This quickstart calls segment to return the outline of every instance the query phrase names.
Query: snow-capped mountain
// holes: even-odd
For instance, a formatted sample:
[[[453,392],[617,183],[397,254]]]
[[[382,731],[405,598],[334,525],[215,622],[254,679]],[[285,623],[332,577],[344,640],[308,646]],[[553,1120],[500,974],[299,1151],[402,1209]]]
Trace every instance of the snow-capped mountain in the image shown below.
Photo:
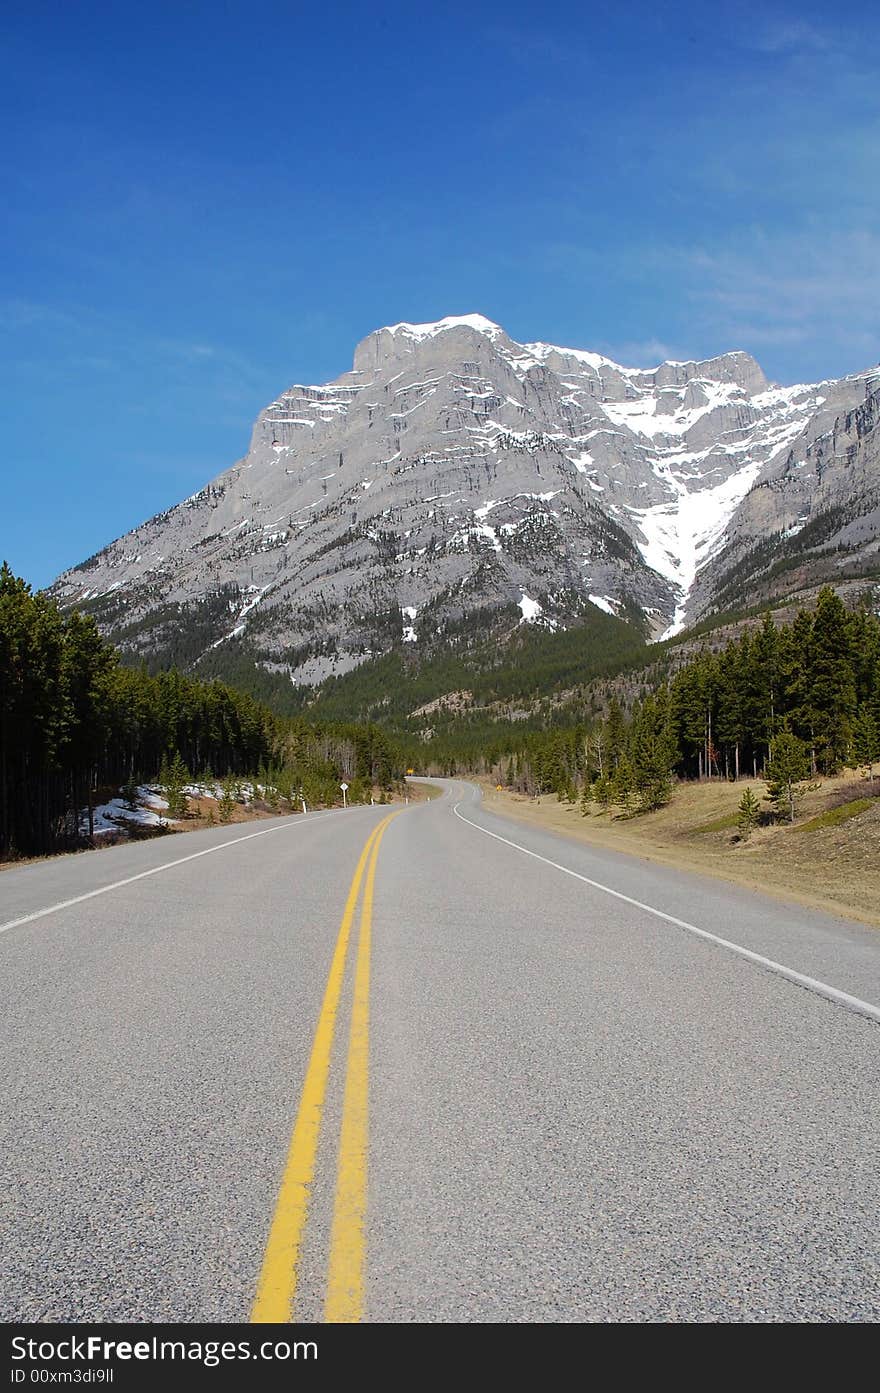
[[[269,667],[279,664],[306,682],[348,667],[398,641],[419,644],[478,609],[517,605],[525,622],[567,623],[586,602],[644,625],[651,635],[671,634],[710,611],[735,575],[751,577],[749,557],[758,544],[783,546],[837,509],[822,546],[834,545],[842,528],[847,556],[864,566],[877,565],[880,375],[877,370],[818,385],[772,386],[749,354],[735,351],[703,362],[665,362],[652,369],[626,368],[598,354],[540,343],[520,344],[479,314],[419,325],[403,323],[376,330],[356,347],[353,369],[327,385],[292,387],[260,413],[247,456],[183,502],[143,524],[55,582],[59,599],[93,608],[104,628],[138,649],[165,651],[182,626],[200,652],[243,636]]]

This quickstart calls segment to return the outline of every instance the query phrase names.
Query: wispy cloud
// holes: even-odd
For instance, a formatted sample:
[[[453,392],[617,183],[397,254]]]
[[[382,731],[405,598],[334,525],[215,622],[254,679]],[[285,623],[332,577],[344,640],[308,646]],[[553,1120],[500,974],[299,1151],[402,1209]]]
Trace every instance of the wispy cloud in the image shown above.
[[[799,18],[781,18],[766,17],[751,34],[751,45],[758,51],[771,54],[785,54],[809,52],[823,53],[840,46],[840,30],[829,27],[824,28]]]
[[[813,346],[849,359],[849,371],[873,364],[880,356],[880,235],[866,229],[836,231],[820,225],[797,232],[754,230],[725,246],[667,249],[667,264],[676,265],[688,295],[695,326],[731,346]]]
[[[625,366],[652,367],[669,360],[685,360],[691,356],[685,351],[671,344],[656,338],[650,338],[643,340],[632,340],[617,342],[601,342],[594,346],[596,350]]]
[[[551,242],[541,252],[554,277],[567,277],[587,311],[599,285],[621,301],[641,303],[646,335],[594,338],[582,343],[628,365],[647,366],[666,359],[699,358],[738,347],[754,353],[774,376],[787,380],[840,375],[874,365],[880,358],[880,234],[864,227],[834,227],[818,219],[800,227],[750,225],[719,232],[696,243],[671,241],[631,242],[605,249]]]
[[[75,316],[68,313],[55,306],[17,297],[0,300],[0,328],[12,331],[44,327],[55,328],[62,326],[66,328],[75,328],[78,322]]]
[[[132,367],[160,373],[168,380],[177,379],[182,386],[205,379],[207,373],[216,380],[226,375],[240,384],[251,386],[265,383],[266,373],[264,368],[230,346],[201,339],[157,334],[87,306],[58,304],[12,297],[0,301],[0,330],[25,335],[32,345],[45,347],[47,365],[67,360],[80,366],[104,367],[119,372]]]

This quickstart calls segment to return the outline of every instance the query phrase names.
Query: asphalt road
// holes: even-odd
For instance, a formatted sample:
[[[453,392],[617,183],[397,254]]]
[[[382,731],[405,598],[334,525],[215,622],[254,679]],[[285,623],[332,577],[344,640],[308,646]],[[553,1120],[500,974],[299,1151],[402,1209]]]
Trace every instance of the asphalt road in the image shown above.
[[[716,882],[575,844],[483,812],[471,786],[450,782],[436,801],[402,810],[359,808],[199,833],[12,869],[0,874],[0,1155],[0,1316],[8,1320],[239,1320],[276,1318],[390,1321],[876,1320],[880,1315],[880,1023],[880,933]]]

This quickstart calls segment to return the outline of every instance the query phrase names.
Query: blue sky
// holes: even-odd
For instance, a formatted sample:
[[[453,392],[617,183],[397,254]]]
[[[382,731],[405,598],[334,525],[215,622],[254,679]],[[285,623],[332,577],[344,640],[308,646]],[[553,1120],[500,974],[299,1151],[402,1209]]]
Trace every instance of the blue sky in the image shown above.
[[[355,342],[380,324],[480,311],[516,336],[600,350],[629,364],[703,356],[739,346],[752,352],[776,381],[812,380],[858,370],[880,360],[880,83],[875,3],[828,4],[588,4],[376,5],[268,3],[264,0],[135,5],[11,0],[5,7],[0,153],[6,215],[0,230],[0,554],[36,586],[196,488],[244,453],[256,412],[292,381],[323,381],[349,368]]]

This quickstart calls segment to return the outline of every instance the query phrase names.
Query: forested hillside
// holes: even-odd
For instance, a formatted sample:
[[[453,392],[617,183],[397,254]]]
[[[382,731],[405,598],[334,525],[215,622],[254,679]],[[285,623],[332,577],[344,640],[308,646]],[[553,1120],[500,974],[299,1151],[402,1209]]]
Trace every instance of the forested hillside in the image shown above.
[[[765,775],[788,790],[807,779],[880,761],[880,619],[866,607],[850,612],[830,587],[821,590],[814,610],[800,610],[791,623],[777,627],[770,616],[716,653],[707,648],[665,682],[643,693],[629,714],[613,699],[603,720],[584,719],[571,728],[512,736],[487,748],[485,769],[500,770],[508,785],[527,792],[548,792],[631,811],[656,807],[670,797],[674,778],[729,778]]]
[[[522,713],[558,690],[568,690],[603,675],[643,662],[650,651],[640,628],[588,604],[580,607],[572,626],[556,631],[539,624],[525,624],[516,605],[493,611],[475,611],[455,626],[445,625],[441,638],[420,655],[403,644],[344,675],[327,681],[317,690],[313,709],[330,717],[351,716],[382,720],[399,727],[429,704],[434,704],[428,715],[442,721],[445,695],[456,694],[456,700],[446,706],[459,714],[479,708],[489,720],[507,715],[512,708]]]
[[[121,666],[116,650],[102,639],[93,620],[74,611],[64,614],[45,594],[36,594],[5,565],[0,569],[0,855],[33,854],[79,843],[79,810],[90,807],[97,788],[156,778],[164,759],[178,756],[193,774],[255,774],[261,769],[285,770],[284,785],[304,789],[312,802],[334,802],[342,774],[365,785],[387,787],[400,773],[400,764],[389,738],[375,726],[283,719],[253,698],[219,682],[205,682],[171,672],[154,675]]]

